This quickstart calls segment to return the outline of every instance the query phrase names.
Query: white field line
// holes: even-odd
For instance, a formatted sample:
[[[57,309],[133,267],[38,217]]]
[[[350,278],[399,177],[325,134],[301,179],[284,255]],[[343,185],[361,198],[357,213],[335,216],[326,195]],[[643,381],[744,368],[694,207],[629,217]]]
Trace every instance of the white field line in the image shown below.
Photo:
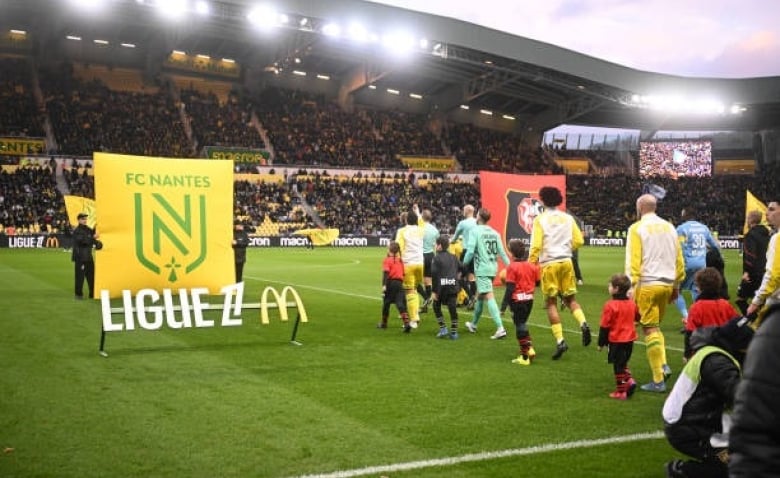
[[[252,276],[245,276],[260,281],[288,285],[292,285],[297,288],[307,289],[365,299],[381,301],[381,297],[375,296],[351,293],[346,291],[299,284],[291,284],[287,282]],[[529,323],[530,326],[549,330],[551,326],[538,324]],[[667,345],[665,349],[678,352],[683,352],[683,348],[674,347]],[[472,318],[472,313],[459,311],[458,315]],[[580,330],[564,329],[568,333],[580,333]],[[514,323],[510,320],[502,319],[504,323],[511,325]],[[635,343],[642,345],[646,345],[644,341],[637,340]],[[598,327],[592,332],[598,336]]]
[[[651,432],[597,439],[578,440],[570,442],[545,444],[522,448],[476,453],[459,456],[375,466],[349,470],[344,470],[320,474],[303,475],[297,478],[347,478],[420,469],[434,467],[451,466],[463,463],[483,461],[519,456],[600,446],[612,444],[619,444],[639,441],[659,439],[664,437],[664,433],[660,431]]]

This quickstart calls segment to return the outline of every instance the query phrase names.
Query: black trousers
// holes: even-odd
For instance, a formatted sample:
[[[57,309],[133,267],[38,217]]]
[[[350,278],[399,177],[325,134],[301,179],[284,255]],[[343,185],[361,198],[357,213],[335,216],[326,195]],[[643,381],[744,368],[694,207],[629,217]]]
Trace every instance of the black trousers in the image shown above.
[[[382,317],[387,317],[389,314],[390,308],[393,303],[401,314],[407,313],[406,296],[402,286],[402,281],[397,279],[391,279],[386,282],[385,294],[383,298]]]
[[[236,262],[235,265],[235,271],[236,283],[240,283],[242,281],[244,265],[246,263],[242,262]]]
[[[719,454],[724,453],[725,449],[712,447],[709,441],[709,435],[715,430],[706,432],[694,427],[676,424],[676,425],[665,425],[665,433],[670,445],[678,451],[695,459],[684,462],[682,469],[688,477],[693,478],[699,477],[704,478],[728,478],[728,465],[720,459]]]
[[[94,298],[94,277],[95,269],[93,261],[77,261],[75,263],[75,295],[79,297],[83,297],[83,285],[86,278],[89,291],[89,298]]]
[[[443,321],[442,304],[447,307],[453,329],[458,322],[457,307],[457,297],[459,289],[458,286],[442,286],[439,290],[437,300],[433,302],[433,309],[437,319],[442,318],[442,323]]]

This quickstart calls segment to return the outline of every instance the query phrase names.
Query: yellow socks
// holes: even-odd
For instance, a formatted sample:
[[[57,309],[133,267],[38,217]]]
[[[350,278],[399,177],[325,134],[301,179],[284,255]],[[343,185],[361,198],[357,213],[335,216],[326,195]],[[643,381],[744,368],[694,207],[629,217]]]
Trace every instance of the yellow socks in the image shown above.
[[[563,339],[562,323],[558,323],[556,324],[552,324],[551,327],[551,331],[556,341],[556,343],[560,343]]]
[[[658,383],[664,381],[663,366],[665,363],[665,356],[664,337],[660,331],[647,335],[645,339],[647,352],[647,356],[653,377],[653,382]]]
[[[582,309],[583,308],[579,308],[573,311],[572,312],[573,316],[580,326],[587,322],[586,321],[585,315]]]

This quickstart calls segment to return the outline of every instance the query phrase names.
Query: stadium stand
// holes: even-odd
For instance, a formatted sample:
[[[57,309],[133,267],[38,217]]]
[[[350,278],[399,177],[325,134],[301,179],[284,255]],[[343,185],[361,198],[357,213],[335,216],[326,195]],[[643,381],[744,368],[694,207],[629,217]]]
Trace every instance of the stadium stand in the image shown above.
[[[326,226],[339,228],[343,234],[389,235],[396,229],[398,212],[416,203],[432,208],[438,225],[443,232],[451,231],[460,218],[460,207],[465,203],[479,204],[479,184],[409,173],[397,158],[398,154],[455,156],[463,171],[488,170],[527,174],[562,173],[554,160],[576,157],[590,162],[589,175],[567,175],[568,207],[598,235],[625,230],[635,217],[634,202],[643,184],[625,165],[636,161],[617,157],[616,152],[592,150],[570,151],[531,147],[517,135],[446,121],[436,128],[427,116],[357,106],[349,113],[323,95],[270,86],[254,97],[233,91],[221,98],[214,91],[232,83],[204,81],[194,88],[192,83],[179,94],[198,144],[251,148],[267,148],[275,150],[274,167],[284,168],[284,174],[237,175],[235,186],[235,215],[247,218],[262,235],[287,234],[313,221],[306,208],[310,208]],[[139,72],[126,69],[64,64],[56,69],[44,69],[39,76],[60,154],[87,156],[96,151],[162,156],[185,157],[193,154],[172,89],[144,87]],[[679,214],[674,204],[698,204],[703,221],[722,234],[737,235],[742,228],[744,192],[747,188],[762,198],[777,193],[777,166],[764,166],[760,172],[704,178],[652,179],[676,200],[660,204],[659,212],[674,221]],[[41,223],[61,228],[62,192],[94,198],[94,183],[89,169],[65,165],[63,171],[68,191],[57,191],[56,183],[43,182],[43,173],[4,172],[0,219],[20,232],[35,232]],[[4,109],[0,116],[5,131],[43,134],[40,125],[45,116],[38,114],[31,91],[36,88],[24,59],[4,58],[0,98],[4,105],[22,105]],[[43,209],[31,207],[27,198],[30,190],[49,198]],[[332,175],[319,171],[324,167],[348,168],[344,174]],[[253,116],[257,117],[271,143],[266,144]],[[720,152],[731,159],[746,153],[740,150]],[[18,157],[4,156],[3,164],[18,164]]]

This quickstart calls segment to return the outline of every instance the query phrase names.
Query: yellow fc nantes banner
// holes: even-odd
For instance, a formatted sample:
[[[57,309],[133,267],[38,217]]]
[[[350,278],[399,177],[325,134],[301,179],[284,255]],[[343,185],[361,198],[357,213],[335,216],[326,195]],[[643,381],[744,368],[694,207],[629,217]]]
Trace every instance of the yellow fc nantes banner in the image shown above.
[[[308,229],[301,229],[294,232],[294,234],[308,236],[314,245],[321,246],[328,245],[339,237],[340,231],[336,228],[325,229],[313,228]]]
[[[224,161],[154,158],[98,153],[94,153],[94,167],[96,202],[101,212],[99,228],[104,248],[96,254],[96,293],[107,289],[111,297],[120,297],[123,290],[136,291],[147,288],[158,290],[204,287],[214,294],[235,280],[232,244],[233,179],[232,162]]]
[[[758,211],[762,213],[762,219],[761,223],[766,225],[766,218],[767,206],[753,195],[749,190],[746,190],[746,197],[745,220],[743,228],[743,234],[747,234],[749,229],[748,224],[748,216],[750,212],[754,211]]]
[[[87,220],[87,225],[91,228],[95,229],[97,221],[97,216],[96,212],[95,201],[89,198],[71,195],[65,195],[64,198],[67,215],[70,223],[75,226],[78,222],[78,214],[85,213],[88,215]]]

